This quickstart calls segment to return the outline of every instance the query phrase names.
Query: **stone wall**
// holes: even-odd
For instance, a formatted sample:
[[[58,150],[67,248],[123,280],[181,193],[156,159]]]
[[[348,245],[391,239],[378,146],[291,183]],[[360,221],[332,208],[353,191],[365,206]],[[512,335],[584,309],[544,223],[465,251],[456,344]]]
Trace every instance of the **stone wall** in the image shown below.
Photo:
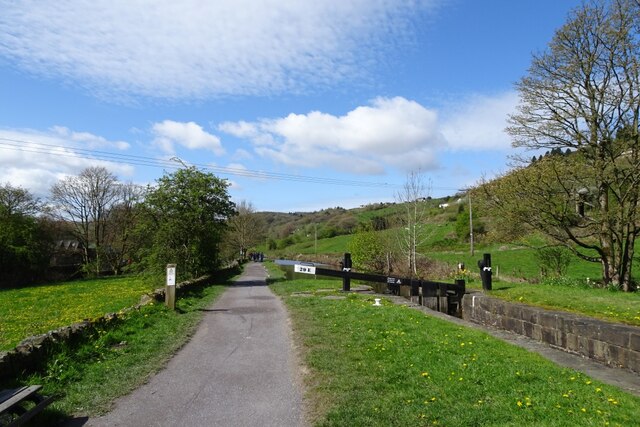
[[[109,313],[97,319],[87,320],[57,329],[40,335],[27,338],[17,345],[14,349],[7,352],[0,352],[0,379],[11,377],[21,373],[27,373],[32,371],[43,364],[51,353],[55,352],[63,346],[72,344],[94,333],[96,329],[117,321],[122,315],[133,310],[137,310],[142,306],[154,301],[164,302],[166,291],[162,288],[142,297],[139,304],[122,310],[122,314],[114,313]],[[177,290],[186,289],[204,284],[211,280],[211,276],[204,276],[197,279],[183,282],[176,285]]]
[[[511,331],[534,339],[569,352],[587,357],[611,366],[626,368],[640,373],[640,328],[608,322],[564,312],[546,310],[521,304],[507,302],[478,293],[464,295],[462,311],[464,320]]]

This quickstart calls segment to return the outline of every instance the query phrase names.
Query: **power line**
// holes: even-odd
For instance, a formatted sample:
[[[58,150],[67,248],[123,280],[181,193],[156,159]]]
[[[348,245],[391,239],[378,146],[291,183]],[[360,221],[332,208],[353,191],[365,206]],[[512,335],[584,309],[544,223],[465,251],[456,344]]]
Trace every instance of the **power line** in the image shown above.
[[[173,161],[137,155],[115,153],[103,151],[34,142],[30,141],[0,137],[0,147],[16,151],[49,155],[63,157],[91,159],[121,163],[139,166],[167,168],[180,168]],[[385,188],[398,188],[400,185],[379,182],[348,180],[281,173],[215,166],[193,163],[192,165],[198,168],[224,174],[258,179],[277,180],[334,185]],[[27,147],[21,144],[29,144]]]

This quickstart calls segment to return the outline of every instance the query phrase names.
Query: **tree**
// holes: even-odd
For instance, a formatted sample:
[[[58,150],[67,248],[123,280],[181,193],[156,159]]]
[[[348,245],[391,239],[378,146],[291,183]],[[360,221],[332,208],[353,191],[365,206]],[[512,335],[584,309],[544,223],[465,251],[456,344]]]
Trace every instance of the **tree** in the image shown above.
[[[405,210],[404,214],[401,218],[401,228],[398,237],[398,243],[403,256],[407,261],[407,272],[412,275],[417,275],[417,265],[416,261],[417,253],[417,247],[427,239],[427,230],[425,222],[427,215],[427,206],[426,202],[428,194],[428,189],[425,184],[421,173],[413,171],[408,174],[402,189],[396,196],[397,202],[403,205]]]
[[[163,271],[167,263],[178,263],[178,273],[182,278],[196,277],[201,274],[213,272],[219,265],[219,245],[229,217],[233,215],[235,206],[230,200],[227,191],[228,183],[210,173],[203,172],[194,167],[180,169],[171,174],[166,174],[157,180],[157,186],[149,188],[144,204],[145,218],[141,223],[138,232],[147,237],[151,243],[150,247],[141,249],[145,264],[156,271]]]
[[[381,273],[388,272],[388,245],[381,233],[370,229],[362,229],[353,235],[348,245],[349,250],[351,254],[354,267],[368,272]]]
[[[249,202],[242,200],[236,207],[236,213],[228,220],[228,229],[226,235],[226,239],[227,244],[234,248],[234,253],[239,253],[243,258],[246,256],[247,250],[263,241],[265,232],[265,227],[263,219],[256,215],[253,205]]]
[[[47,270],[53,249],[53,242],[48,220],[42,214],[44,208],[39,200],[26,190],[9,184],[5,184],[0,187],[0,287],[25,284],[43,278]]]
[[[115,275],[121,274],[124,266],[132,259],[135,251],[144,242],[136,241],[134,231],[136,227],[142,211],[139,205],[143,199],[145,190],[143,187],[131,183],[119,184],[119,200],[112,206],[104,238],[104,258]]]
[[[639,136],[640,92],[640,3],[632,0],[612,0],[608,2],[594,1],[585,3],[571,14],[567,23],[557,31],[546,52],[534,56],[528,74],[517,85],[521,100],[516,114],[510,117],[508,131],[513,138],[513,146],[531,149],[550,149],[552,153],[571,148],[572,153],[566,156],[550,156],[536,163],[530,172],[515,173],[509,181],[521,181],[523,176],[534,175],[543,179],[528,181],[529,190],[519,187],[523,192],[514,203],[521,203],[525,197],[545,202],[546,208],[533,210],[517,217],[544,232],[573,250],[579,257],[601,263],[603,284],[618,286],[627,291],[632,290],[631,273],[635,240],[639,232],[638,203],[640,196],[640,140]],[[588,216],[575,219],[575,204],[581,193],[594,199]],[[538,193],[563,196],[557,201],[543,200]]]
[[[121,189],[116,177],[104,167],[88,167],[77,176],[71,176],[64,178],[54,185],[51,190],[51,200],[59,217],[65,221],[69,221],[75,226],[74,235],[83,247],[83,253],[84,263],[87,270],[93,261],[93,271],[96,275],[100,274],[105,249],[104,244],[106,237],[109,218],[112,208],[120,201]],[[93,245],[95,252],[90,252]]]

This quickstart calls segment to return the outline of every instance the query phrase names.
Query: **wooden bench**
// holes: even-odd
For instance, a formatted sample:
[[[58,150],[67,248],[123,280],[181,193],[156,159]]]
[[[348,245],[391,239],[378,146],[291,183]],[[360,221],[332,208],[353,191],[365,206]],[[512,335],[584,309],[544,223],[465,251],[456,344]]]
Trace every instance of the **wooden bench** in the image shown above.
[[[53,397],[46,397],[37,393],[43,387],[40,385],[33,385],[15,389],[4,390],[0,391],[0,427],[12,427],[21,426],[41,411],[52,402]],[[31,404],[26,407],[22,406],[29,401],[34,405],[29,409],[27,409]]]

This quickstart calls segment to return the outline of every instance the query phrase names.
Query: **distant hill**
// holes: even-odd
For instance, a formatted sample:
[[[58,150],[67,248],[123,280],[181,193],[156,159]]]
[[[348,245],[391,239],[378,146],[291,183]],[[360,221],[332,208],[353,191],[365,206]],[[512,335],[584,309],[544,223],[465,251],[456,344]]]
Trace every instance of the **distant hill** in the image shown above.
[[[369,229],[377,231],[391,230],[400,227],[403,223],[403,218],[405,214],[405,205],[396,203],[375,203],[351,209],[345,209],[341,207],[335,207],[313,212],[291,212],[287,213],[271,212],[258,212],[257,214],[264,222],[266,226],[266,235],[265,250],[275,251],[278,253],[299,252],[295,249],[301,244],[305,246],[309,243],[337,237],[350,235],[361,229]],[[430,223],[447,223],[454,224],[460,210],[464,210],[465,206],[461,195],[433,199],[429,198],[423,201]],[[448,232],[453,232],[453,225]],[[451,238],[456,236],[441,236]]]

